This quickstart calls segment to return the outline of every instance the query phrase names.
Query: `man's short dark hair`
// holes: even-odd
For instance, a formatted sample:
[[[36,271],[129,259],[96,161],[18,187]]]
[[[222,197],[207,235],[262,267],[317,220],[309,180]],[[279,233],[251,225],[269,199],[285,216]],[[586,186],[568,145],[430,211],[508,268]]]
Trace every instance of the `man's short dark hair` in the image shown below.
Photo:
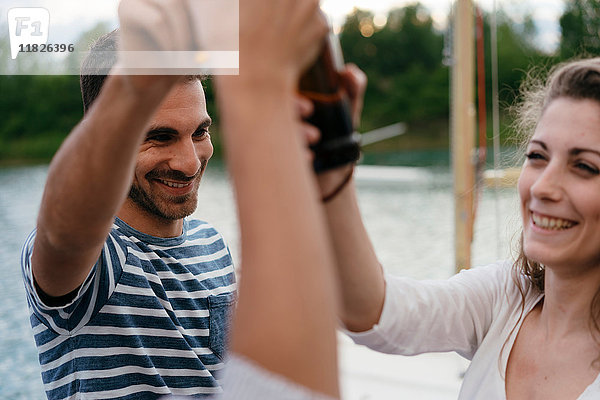
[[[91,46],[88,54],[82,62],[80,72],[80,85],[83,103],[84,116],[88,112],[92,104],[98,96],[105,81],[108,74],[117,61],[117,53],[119,45],[119,30],[116,29],[98,38]],[[202,75],[186,75],[187,81],[203,81],[207,78]]]
[[[88,112],[93,102],[97,97],[106,78],[110,70],[116,64],[119,38],[119,33],[117,29],[100,37],[97,41],[93,43],[88,54],[82,63],[80,73],[80,86],[82,95],[84,115]]]

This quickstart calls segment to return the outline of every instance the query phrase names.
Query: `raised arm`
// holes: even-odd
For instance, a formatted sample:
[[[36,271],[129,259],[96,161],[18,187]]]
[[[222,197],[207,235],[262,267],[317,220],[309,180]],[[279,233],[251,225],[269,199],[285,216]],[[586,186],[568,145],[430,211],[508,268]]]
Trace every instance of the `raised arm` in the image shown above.
[[[326,31],[325,23],[318,13],[318,0],[254,0],[241,2],[240,77],[217,77],[217,87],[223,128],[225,133],[228,164],[233,177],[241,226],[242,262],[243,273],[232,341],[232,351],[251,359],[266,369],[286,377],[315,391],[338,397],[335,323],[335,308],[337,293],[333,272],[333,261],[316,187],[300,136],[301,123],[296,111],[295,95],[300,73],[316,55]]]
[[[88,115],[71,132],[51,162],[37,223],[37,230],[32,257],[33,274],[38,285],[47,295],[60,296],[71,292],[83,282],[99,255],[116,213],[126,196],[130,186],[137,153],[145,134],[146,125],[153,113],[176,80],[172,77],[158,78],[135,78],[116,75],[108,77],[102,91]]]
[[[131,186],[136,158],[151,118],[169,92],[181,78],[173,75],[162,76],[121,75],[117,73],[107,77],[97,98],[85,117],[66,139],[51,163],[39,215],[32,257],[32,271],[37,284],[47,295],[64,296],[81,285],[97,260],[117,212],[123,203]],[[193,41],[192,31],[185,14],[184,0],[163,0],[159,3],[152,0],[122,0],[119,6],[120,31],[118,39],[120,51],[139,50],[187,50]],[[86,62],[83,75],[111,64],[97,55],[92,55]],[[124,71],[127,62],[119,59],[119,66],[114,68]]]
[[[383,308],[385,285],[382,269],[375,254],[374,249],[363,223],[358,204],[354,179],[347,186],[325,205],[327,224],[335,255],[338,278],[340,282],[341,296],[340,319],[350,331],[366,331],[378,322]],[[359,122],[364,92],[366,88],[366,75],[354,65],[348,65],[342,74],[343,81],[353,104],[352,110],[355,126]],[[347,175],[351,166],[346,166],[318,175],[318,181],[322,194],[332,193]]]

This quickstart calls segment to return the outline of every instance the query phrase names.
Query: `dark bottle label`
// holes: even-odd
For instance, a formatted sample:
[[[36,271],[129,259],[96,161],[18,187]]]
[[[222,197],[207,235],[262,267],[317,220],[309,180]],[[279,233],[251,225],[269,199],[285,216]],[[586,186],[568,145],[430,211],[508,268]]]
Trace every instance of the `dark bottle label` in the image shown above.
[[[324,45],[322,51],[314,65],[303,75],[300,81],[300,93],[311,100],[314,105],[314,114],[306,120],[321,131],[321,138],[312,148],[315,154],[313,166],[316,172],[320,172],[335,168],[346,164],[356,162],[360,156],[360,135],[354,133],[350,110],[349,100],[341,85],[339,72],[343,65],[337,37],[332,32]]]

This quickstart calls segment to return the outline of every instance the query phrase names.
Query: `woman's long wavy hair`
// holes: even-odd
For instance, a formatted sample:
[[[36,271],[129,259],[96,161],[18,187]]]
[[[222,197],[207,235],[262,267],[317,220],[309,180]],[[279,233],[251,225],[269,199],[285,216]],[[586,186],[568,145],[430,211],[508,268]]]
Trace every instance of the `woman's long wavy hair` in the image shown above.
[[[512,111],[515,118],[515,129],[521,136],[520,141],[523,147],[527,146],[542,115],[550,103],[557,98],[587,99],[596,101],[600,104],[600,58],[581,59],[560,64],[552,68],[544,80],[542,73],[535,71],[531,73],[521,86],[518,105],[514,107]],[[545,269],[544,265],[529,259],[525,254],[523,248],[523,235],[521,231],[517,257],[514,264],[515,268],[514,280],[518,287],[522,297],[521,317],[523,318],[525,294],[527,289],[532,288],[540,293],[544,293]],[[595,341],[600,345],[600,288],[598,288],[593,298],[590,308],[589,323],[590,331]],[[595,362],[600,362],[600,356]]]

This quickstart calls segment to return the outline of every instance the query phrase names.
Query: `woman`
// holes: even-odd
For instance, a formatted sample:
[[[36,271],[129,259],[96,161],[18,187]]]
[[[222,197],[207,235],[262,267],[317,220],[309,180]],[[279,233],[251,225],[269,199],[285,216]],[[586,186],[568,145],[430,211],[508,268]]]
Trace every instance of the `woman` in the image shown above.
[[[516,262],[507,262],[462,272],[447,281],[419,281],[385,275],[378,263],[359,216],[353,189],[346,189],[326,207],[342,284],[342,320],[354,340],[382,352],[409,355],[435,351],[455,351],[472,361],[461,388],[459,399],[600,399],[600,58],[567,63],[554,69],[544,85],[529,85],[524,91],[524,102],[520,109],[521,128],[530,128],[525,161],[518,186],[523,224],[521,256]],[[322,186],[328,186],[343,176],[343,171],[336,171],[321,179]]]

